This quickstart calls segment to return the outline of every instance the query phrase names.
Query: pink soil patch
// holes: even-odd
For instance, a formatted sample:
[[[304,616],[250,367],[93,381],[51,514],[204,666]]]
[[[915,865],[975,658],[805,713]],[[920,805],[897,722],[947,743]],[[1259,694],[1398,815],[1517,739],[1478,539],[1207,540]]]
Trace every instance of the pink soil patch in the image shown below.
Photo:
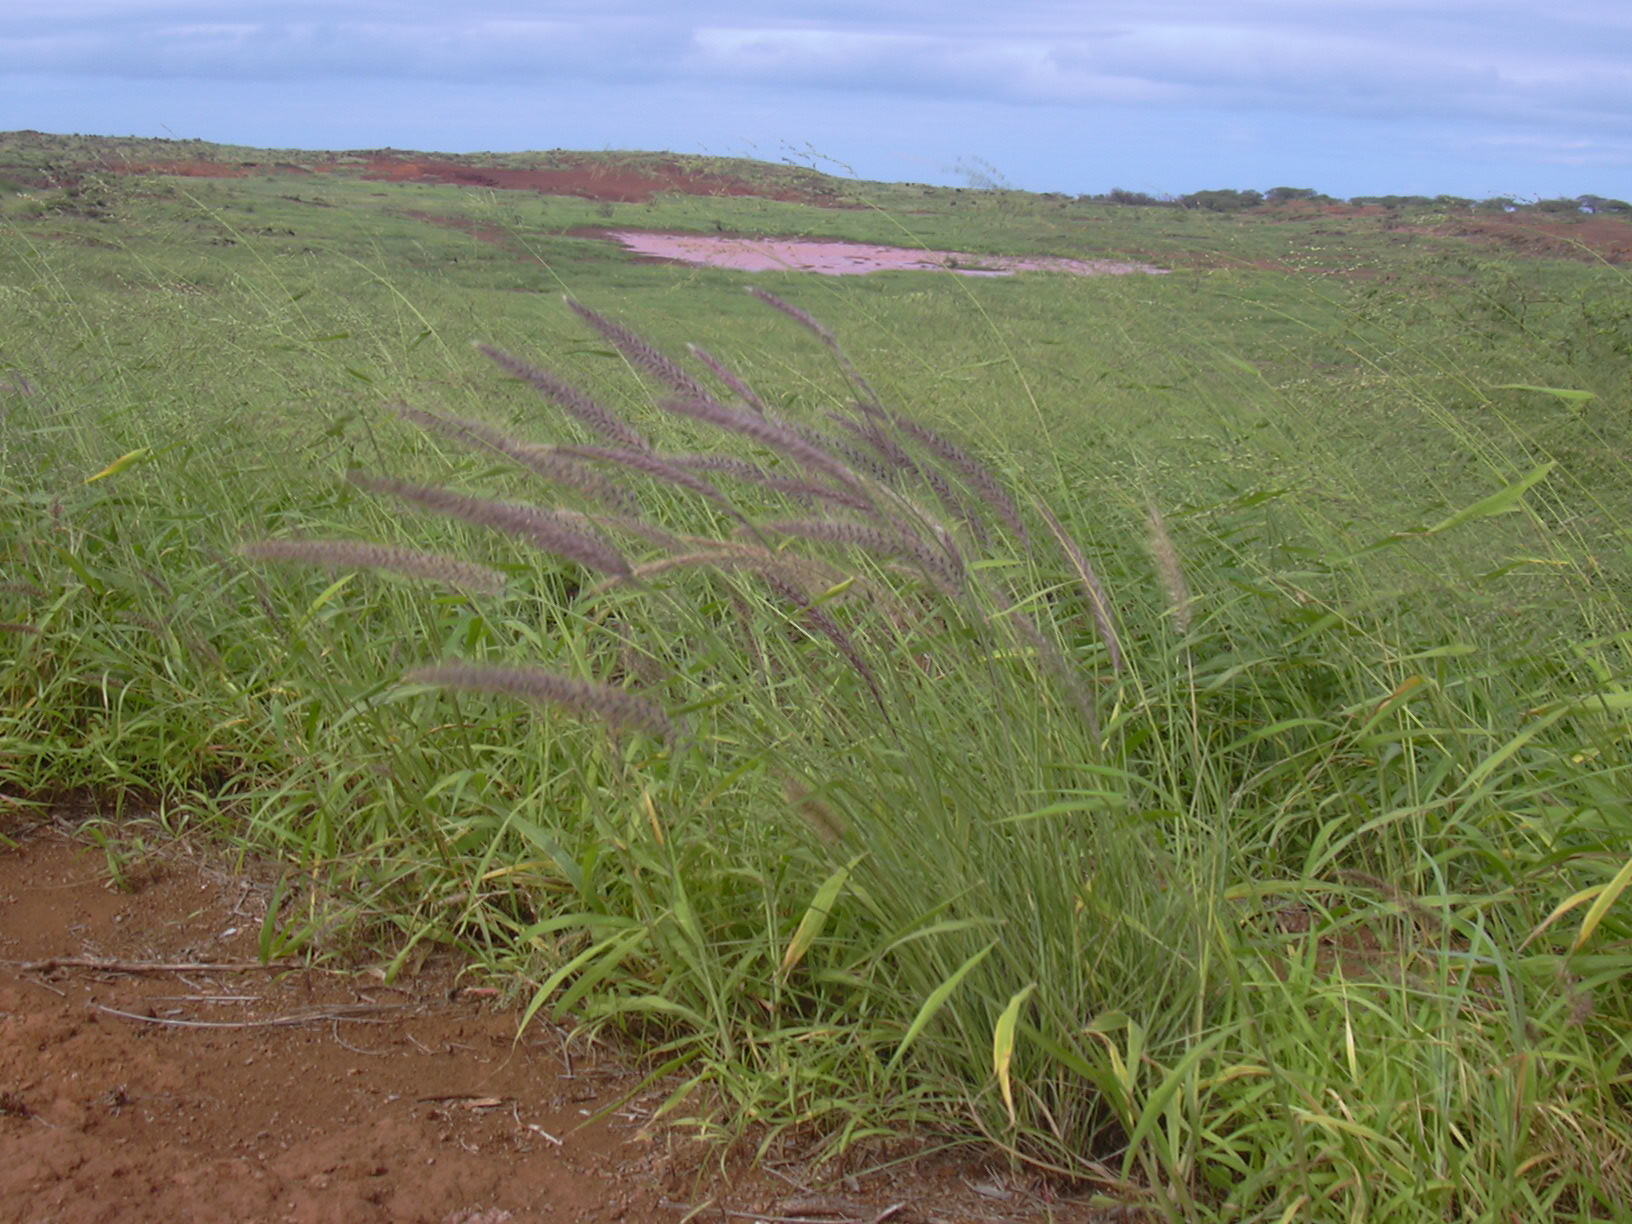
[[[837,240],[764,238],[616,230],[603,233],[637,254],[652,259],[746,271],[799,271],[833,275],[856,275],[889,270],[951,271],[968,276],[1007,276],[1024,271],[1053,271],[1082,276],[1162,273],[1166,270],[1149,265],[1107,260],[1080,260],[1057,257],[1015,257],[900,248]]]

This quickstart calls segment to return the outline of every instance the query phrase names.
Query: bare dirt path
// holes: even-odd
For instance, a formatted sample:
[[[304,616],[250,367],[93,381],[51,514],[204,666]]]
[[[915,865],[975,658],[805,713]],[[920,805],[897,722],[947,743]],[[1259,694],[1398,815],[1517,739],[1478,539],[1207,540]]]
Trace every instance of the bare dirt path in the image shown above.
[[[440,953],[389,985],[377,971],[266,970],[256,957],[270,871],[232,874],[210,852],[179,843],[128,865],[123,889],[110,882],[106,857],[57,824],[25,830],[0,815],[17,848],[0,841],[0,1224],[256,1221],[484,1224],[541,1220],[679,1224],[684,1220],[805,1220],[812,1224],[944,1224],[1050,1218],[1063,1221],[1112,1218],[1058,1198],[1032,1180],[991,1169],[968,1157],[916,1162],[879,1173],[827,1171],[823,1180],[792,1157],[721,1178],[717,1156],[650,1121],[661,1092],[624,1100],[640,1081],[626,1066],[539,1023],[516,1039],[517,1013]]]

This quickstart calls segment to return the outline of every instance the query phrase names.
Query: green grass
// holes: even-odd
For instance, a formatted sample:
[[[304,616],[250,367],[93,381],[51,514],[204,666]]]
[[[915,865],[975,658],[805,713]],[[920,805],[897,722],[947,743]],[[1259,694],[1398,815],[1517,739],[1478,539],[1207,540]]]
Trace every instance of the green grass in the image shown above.
[[[669,199],[602,212],[589,202],[335,180],[115,181],[99,218],[6,200],[0,282],[6,383],[0,465],[11,655],[0,671],[0,776],[14,794],[73,788],[154,795],[161,820],[283,856],[299,868],[263,941],[270,952],[362,945],[399,963],[427,939],[464,946],[539,1013],[628,1030],[674,1087],[671,1111],[726,1137],[797,1133],[826,1152],[911,1125],[984,1142],[1175,1221],[1617,1219],[1628,1194],[1628,792],[1627,279],[1614,267],[1496,260],[1446,239],[1412,242],[1355,218],[1333,236],[1260,221],[1072,206],[1005,193],[879,194],[880,209],[822,210],[749,199]],[[563,290],[674,351],[698,341],[797,422],[846,406],[848,385],[819,341],[740,292],[749,278],[811,311],[835,331],[884,402],[964,441],[1022,498],[1052,506],[1105,581],[1129,665],[1114,672],[1067,558],[1032,514],[1033,552],[1002,532],[976,554],[1073,666],[1067,682],[989,589],[952,597],[862,554],[791,541],[901,602],[826,592],[869,675],[763,584],[691,567],[611,590],[572,564],[358,491],[352,469],[554,504],[561,492],[401,422],[390,402],[483,420],[537,442],[587,442],[572,422],[468,348],[475,338],[528,357],[595,393],[669,451],[769,452],[659,411],[617,351],[558,304]],[[760,276],[642,265],[567,230],[610,223],[709,229],[907,240],[994,253],[1206,253],[1209,268],[1127,279]],[[532,667],[638,690],[686,722],[670,743],[553,709],[402,682],[410,668],[454,658]],[[508,575],[498,598],[245,561],[243,541],[285,536],[363,539],[457,553]],[[705,539],[729,534],[732,520],[674,487],[630,476],[650,520]],[[454,216],[504,231],[502,244],[412,217]],[[742,496],[754,521],[790,514],[767,495]],[[1159,559],[1170,546],[1189,590],[1182,604]]]

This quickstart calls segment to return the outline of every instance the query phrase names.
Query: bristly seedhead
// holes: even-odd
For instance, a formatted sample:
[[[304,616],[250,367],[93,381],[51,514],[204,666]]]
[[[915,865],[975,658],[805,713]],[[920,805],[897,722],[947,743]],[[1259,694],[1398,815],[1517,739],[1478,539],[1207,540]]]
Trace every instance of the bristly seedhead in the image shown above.
[[[1113,670],[1120,673],[1124,666],[1120,641],[1112,618],[1110,604],[1103,586],[1080,546],[1069,534],[1048,505],[1037,498],[1034,504],[1061,550],[1075,569],[1095,623]]]
[[[784,785],[784,795],[789,805],[812,829],[820,839],[832,846],[843,841],[848,831],[848,824],[844,817],[807,787],[790,779]]]
[[[498,594],[505,588],[505,575],[485,566],[442,554],[356,541],[332,540],[278,539],[252,542],[240,547],[240,555],[257,560],[295,562],[319,566],[330,570],[381,569],[417,579],[432,581],[465,591]]]
[[[763,468],[751,462],[732,456],[702,452],[691,454],[664,454],[663,459],[673,466],[685,470],[715,472],[744,479],[757,481],[762,480],[768,475]]]
[[[416,669],[408,673],[404,680],[458,690],[505,695],[536,703],[552,704],[581,715],[592,715],[614,727],[642,731],[664,741],[672,741],[681,730],[658,704],[626,691],[538,669],[462,663],[453,663]]]
[[[705,366],[740,398],[751,409],[761,417],[767,416],[767,406],[748,384],[733,371],[698,345],[692,344],[687,346],[692,355]]]
[[[549,481],[573,489],[602,504],[626,514],[640,514],[640,505],[631,491],[561,454],[558,449],[515,439],[486,424],[460,418],[444,417],[404,405],[397,405],[398,415],[423,429],[475,448],[493,451]]]
[[[858,409],[870,413],[881,408],[879,397],[868,382],[855,367],[830,330],[806,312],[781,298],[756,286],[747,286],[749,294],[795,321],[818,337],[836,359],[846,376],[865,398],[865,403],[857,405]]]
[[[799,587],[772,569],[760,570],[760,577],[773,590],[798,609],[805,623],[835,646],[862,678],[887,722],[889,711],[876,677],[859,652],[849,634],[824,610],[813,602]]]
[[[802,467],[818,472],[858,494],[865,496],[867,490],[863,481],[850,469],[832,456],[790,430],[768,419],[727,408],[713,400],[682,398],[663,399],[661,406],[668,411],[702,421],[741,435],[783,453]]]
[[[889,526],[878,526],[831,518],[781,519],[759,525],[762,532],[794,536],[856,548],[878,557],[902,556],[911,560],[942,593],[955,598],[965,590],[966,578],[960,557],[955,553],[949,555],[938,538],[934,547],[909,531]]]
[[[747,598],[737,575],[748,575],[810,635],[809,642],[836,651],[863,681],[894,735],[898,730],[882,683],[893,673],[874,667],[873,634],[897,634],[936,606],[972,630],[1010,635],[1054,677],[1097,735],[1096,699],[1061,647],[1055,624],[1033,620],[1026,609],[1034,603],[967,552],[1004,533],[1028,547],[1027,516],[992,469],[937,432],[883,406],[822,323],[774,295],[752,288],[755,296],[809,330],[832,354],[861,397],[814,426],[781,418],[733,369],[696,346],[691,353],[734,397],[719,397],[633,331],[568,298],[568,306],[642,373],[666,388],[661,410],[729,432],[754,446],[749,459],[725,453],[665,455],[626,421],[555,375],[486,345],[478,350],[558,405],[596,437],[591,444],[551,446],[525,441],[486,423],[399,406],[402,418],[444,437],[498,456],[612,508],[597,513],[508,502],[387,478],[351,473],[354,485],[463,522],[501,531],[607,577],[578,590],[583,601],[633,587],[658,598],[670,588],[659,576],[709,571],[741,623],[744,655],[768,674],[767,600]],[[657,702],[642,693],[540,669],[450,662],[410,672],[409,681],[536,701],[672,742],[686,735]],[[370,566],[449,583],[466,590],[500,590],[501,573],[437,554],[341,541],[269,541],[246,547],[246,555],[348,568]],[[614,465],[700,497],[739,526],[720,539],[718,517],[710,514],[707,535],[684,534],[644,517],[629,491],[602,465]],[[1103,589],[1083,553],[1045,505],[1039,513],[1077,574],[1115,670],[1124,662]],[[758,505],[771,493],[815,507],[751,521],[722,490],[745,493]],[[904,581],[897,592],[855,557],[836,557],[821,544],[859,551]],[[1152,518],[1153,540],[1166,581],[1163,534],[1158,516]],[[858,616],[839,615],[837,600],[853,596]],[[1176,596],[1181,626],[1188,612]],[[945,514],[924,493],[932,490]]]
[[[650,452],[589,446],[559,447],[560,453],[570,456],[620,465],[700,495],[718,504],[729,514],[741,521],[741,516],[732,506],[724,494],[710,482],[668,462],[666,457]]]
[[[1188,634],[1191,627],[1190,591],[1176,549],[1166,527],[1165,519],[1156,505],[1151,503],[1148,510],[1148,519],[1150,545],[1158,574],[1171,602],[1174,613],[1174,622],[1181,634]]]
[[[367,491],[392,496],[446,516],[520,537],[540,549],[600,572],[625,579],[633,575],[628,562],[605,541],[572,527],[562,516],[543,509],[459,494],[450,490],[353,472],[347,476],[351,483]]]
[[[650,451],[653,447],[642,435],[602,405],[556,376],[488,345],[476,344],[477,350],[550,399],[595,433],[625,448]]]
[[[773,573],[802,588],[839,589],[873,599],[878,595],[875,588],[839,567],[823,561],[786,552],[773,552],[760,546],[700,541],[696,552],[678,553],[636,566],[636,578],[644,580],[677,570],[702,569],[725,572]],[[597,586],[597,591],[618,585],[614,580]]]
[[[963,450],[936,432],[903,415],[898,414],[891,418],[895,428],[918,443],[960,474],[979,497],[1014,534],[1023,545],[1029,548],[1029,535],[1015,503],[988,468]]]
[[[705,388],[665,355],[635,333],[569,297],[564,297],[568,306],[621,352],[632,365],[683,396],[712,401],[713,398]]]

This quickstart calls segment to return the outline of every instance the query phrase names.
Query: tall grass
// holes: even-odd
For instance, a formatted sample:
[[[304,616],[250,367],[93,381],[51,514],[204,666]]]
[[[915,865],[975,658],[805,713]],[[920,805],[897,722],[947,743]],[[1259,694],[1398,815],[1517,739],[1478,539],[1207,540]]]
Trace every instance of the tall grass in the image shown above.
[[[757,394],[732,409],[620,324],[573,307],[673,398],[659,406],[739,440],[715,465],[747,486],[730,499],[653,450],[564,449],[639,473],[655,522],[578,511],[583,523],[668,549],[576,594],[571,674],[500,663],[422,669],[409,679],[531,698],[657,737],[649,747],[618,741],[622,817],[595,820],[618,867],[614,894],[548,908],[511,935],[544,959],[531,1007],[637,1025],[670,1070],[732,1098],[734,1117],[821,1125],[841,1143],[894,1120],[966,1125],[1020,1158],[1184,1219],[1208,1212],[1372,1219],[1574,1211],[1589,1219],[1619,1192],[1601,1163],[1625,1130],[1585,1131],[1611,1102],[1615,1077],[1595,1051],[1599,991],[1619,994],[1615,957],[1586,983],[1580,958],[1523,952],[1534,935],[1507,902],[1545,888],[1561,862],[1612,851],[1604,819],[1589,850],[1556,841],[1582,831],[1570,785],[1621,775],[1618,743],[1611,766],[1563,777],[1544,733],[1587,708],[1562,706],[1515,726],[1527,667],[1453,673],[1454,642],[1401,653],[1399,611],[1326,606],[1277,639],[1191,594],[1176,542],[1158,509],[1148,516],[1155,589],[1125,613],[1046,501],[1035,532],[990,469],[953,442],[882,404],[844,359],[839,368],[862,392],[838,436],[779,418]],[[1531,479],[1451,516],[1443,531],[1515,508]],[[558,403],[582,402],[517,359],[489,354]],[[512,457],[526,442],[473,436],[476,444]],[[777,512],[779,492],[810,503],[803,518]],[[1579,903],[1619,892],[1624,871]],[[658,702],[696,724],[681,733]],[[582,564],[578,548],[542,545]],[[600,434],[626,428],[588,416]]]
[[[1141,470],[1125,462],[1106,423],[1012,395],[954,432],[908,397],[921,371],[838,361],[831,332],[783,348],[763,334],[690,367],[598,316],[590,350],[543,325],[572,368],[558,375],[517,357],[477,375],[406,307],[315,305],[268,277],[164,301],[188,342],[137,349],[53,255],[40,255],[7,372],[5,480],[7,641],[0,769],[14,790],[76,785],[140,792],[166,823],[197,822],[288,856],[331,888],[292,896],[268,940],[323,951],[348,928],[402,959],[424,939],[457,940],[522,988],[530,1008],[634,1032],[673,1091],[669,1113],[759,1140],[790,1132],[830,1153],[912,1124],[980,1141],[1162,1219],[1616,1219],[1627,1188],[1627,629],[1602,531],[1570,508],[1614,518],[1612,488],[1583,490],[1560,419],[1523,404],[1496,423],[1447,406],[1471,375],[1445,347],[1405,375],[1383,368],[1386,347],[1421,337],[1385,310],[1346,316],[1356,361],[1326,399],[1261,372],[1183,390],[1207,408]],[[1170,405],[1184,365],[1239,351],[1202,315],[1123,287],[1119,320],[1174,311],[1163,337],[1122,323],[1112,364]],[[1403,431],[1395,483],[1421,494],[1415,513],[1361,502],[1390,472],[1345,466],[1344,412]],[[863,296],[861,346],[885,348],[888,303]],[[978,407],[988,384],[941,380],[935,392]],[[1236,396],[1267,414],[1260,431],[1230,416]],[[633,373],[577,388],[613,358]],[[289,406],[334,405],[317,428]],[[1221,477],[1184,481],[1209,455]]]

